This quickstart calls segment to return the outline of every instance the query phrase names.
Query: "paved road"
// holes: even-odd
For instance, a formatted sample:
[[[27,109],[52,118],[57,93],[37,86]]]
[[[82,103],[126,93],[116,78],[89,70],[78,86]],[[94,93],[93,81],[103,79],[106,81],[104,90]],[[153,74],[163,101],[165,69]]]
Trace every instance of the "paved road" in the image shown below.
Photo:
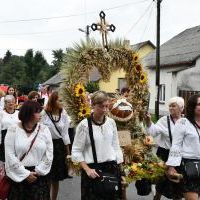
[[[61,182],[60,187],[59,195],[58,200],[80,200],[80,177],[75,177],[72,179],[66,179],[65,181]],[[141,197],[143,196],[138,196],[135,189],[134,184],[131,184],[128,189],[127,192],[127,200],[151,200],[153,199],[153,195],[152,192],[149,196]],[[162,200],[166,200],[168,199],[163,197]]]

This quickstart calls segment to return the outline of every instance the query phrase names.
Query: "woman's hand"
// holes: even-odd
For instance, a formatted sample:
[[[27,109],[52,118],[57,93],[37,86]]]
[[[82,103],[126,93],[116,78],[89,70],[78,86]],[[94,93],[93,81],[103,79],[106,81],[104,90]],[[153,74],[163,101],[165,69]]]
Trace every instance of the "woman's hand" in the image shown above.
[[[122,189],[125,189],[128,185],[128,183],[126,181],[125,176],[121,176],[121,179]]]
[[[147,127],[150,127],[152,122],[151,121],[151,117],[150,113],[146,113],[145,118],[145,120]]]
[[[88,176],[89,177],[93,179],[98,178],[96,177],[100,177],[96,171],[95,170],[95,169],[88,168],[86,171],[86,172]]]
[[[66,156],[70,155],[70,150],[69,145],[65,145],[65,148]]]
[[[177,172],[175,168],[173,167],[169,167],[166,173],[166,176],[167,174],[168,178],[171,178],[175,175],[173,174],[177,174]]]
[[[30,183],[32,183],[36,181],[37,179],[37,173],[35,172],[31,172],[30,175],[25,179]]]

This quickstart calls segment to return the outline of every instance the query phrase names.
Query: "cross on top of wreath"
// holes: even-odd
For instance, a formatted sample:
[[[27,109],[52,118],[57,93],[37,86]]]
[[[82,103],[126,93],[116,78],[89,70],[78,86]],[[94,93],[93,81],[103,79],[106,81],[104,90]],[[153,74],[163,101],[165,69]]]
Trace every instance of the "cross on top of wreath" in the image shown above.
[[[99,30],[102,35],[102,41],[103,47],[107,49],[108,51],[108,44],[107,37],[108,31],[110,31],[114,32],[116,28],[113,24],[110,24],[110,25],[106,23],[105,16],[106,16],[104,12],[102,10],[99,15],[100,17],[100,22],[96,23],[94,23],[91,25],[91,29],[94,31]]]

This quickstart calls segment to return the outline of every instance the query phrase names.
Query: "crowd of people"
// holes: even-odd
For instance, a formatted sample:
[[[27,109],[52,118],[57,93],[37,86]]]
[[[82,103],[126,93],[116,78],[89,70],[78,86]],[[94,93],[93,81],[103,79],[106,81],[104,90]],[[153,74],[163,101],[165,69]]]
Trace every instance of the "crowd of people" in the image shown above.
[[[0,161],[5,162],[6,173],[11,182],[11,187],[7,200],[24,200],[28,199],[33,200],[57,200],[59,189],[59,182],[67,178],[71,178],[68,173],[68,167],[66,159],[71,154],[72,161],[80,163],[82,169],[81,174],[81,200],[117,200],[122,199],[122,186],[121,181],[123,177],[124,173],[121,167],[123,160],[123,154],[119,144],[117,128],[115,121],[108,116],[109,106],[109,97],[107,93],[102,91],[95,92],[90,96],[92,112],[90,117],[81,121],[76,128],[76,132],[72,147],[71,146],[72,140],[70,134],[70,118],[63,107],[62,102],[57,91],[53,91],[50,95],[44,93],[40,94],[36,91],[31,91],[23,103],[17,98],[15,88],[9,87],[6,95],[0,90]],[[153,200],[160,200],[162,195],[175,200],[179,200],[183,198],[187,200],[198,200],[200,192],[200,95],[193,95],[189,99],[185,107],[183,98],[179,97],[174,97],[170,99],[168,103],[169,115],[161,117],[155,124],[151,121],[151,115],[147,113],[145,120],[148,134],[157,138],[157,155],[167,164],[166,178],[156,183],[156,193]],[[113,183],[106,186],[102,184],[106,178]],[[183,174],[182,179],[176,179],[178,174]],[[129,90],[125,90],[123,94],[127,97]],[[182,115],[185,108],[185,117]],[[16,106],[17,101],[20,106]]]

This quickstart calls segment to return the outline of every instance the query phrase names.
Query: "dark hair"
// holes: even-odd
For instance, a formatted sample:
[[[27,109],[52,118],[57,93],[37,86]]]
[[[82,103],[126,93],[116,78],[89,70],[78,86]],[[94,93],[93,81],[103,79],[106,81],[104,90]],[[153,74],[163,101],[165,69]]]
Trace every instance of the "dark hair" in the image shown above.
[[[19,119],[20,121],[21,119],[22,124],[29,122],[32,120],[35,113],[41,112],[42,109],[39,103],[38,102],[30,101],[25,101],[27,102],[23,103],[22,107],[21,107],[18,115]]]
[[[36,91],[31,91],[30,93],[29,91],[28,98],[29,100],[33,100],[32,99],[36,97],[34,96],[38,96],[39,97],[40,96],[38,92]]]
[[[195,113],[194,113],[197,103],[199,97],[200,99],[200,94],[197,94],[193,95],[188,99],[186,109],[186,118],[192,123],[196,122],[195,121]]]
[[[50,113],[53,113],[57,111],[61,112],[62,110],[62,109],[61,105],[57,102],[58,98],[59,98],[58,93],[57,91],[54,91],[50,96],[47,103],[45,110],[46,111]]]
[[[11,86],[10,85],[7,89],[6,95],[10,95],[9,94],[8,92],[10,88],[13,88],[14,90],[13,96],[16,98],[17,98],[16,89],[15,87]]]
[[[131,91],[126,87],[125,87],[121,89],[121,94],[123,94],[127,92],[129,93]]]

